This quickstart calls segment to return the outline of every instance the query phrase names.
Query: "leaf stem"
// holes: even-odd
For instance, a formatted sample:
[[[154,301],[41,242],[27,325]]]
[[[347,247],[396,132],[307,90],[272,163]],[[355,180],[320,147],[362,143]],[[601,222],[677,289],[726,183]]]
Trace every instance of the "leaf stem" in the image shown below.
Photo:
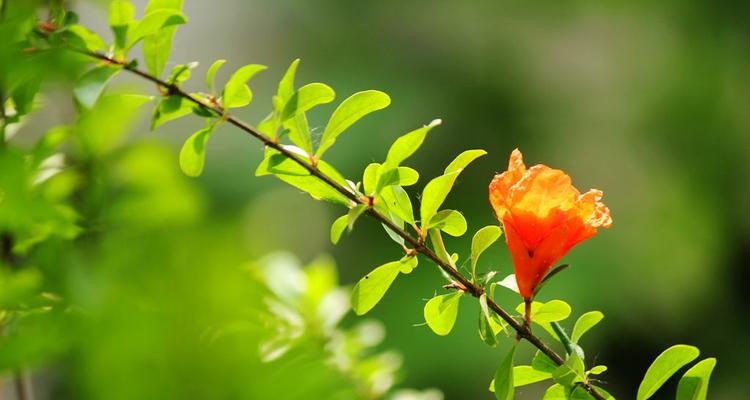
[[[218,105],[208,104],[183,90],[175,84],[166,82],[142,70],[125,60],[119,60],[100,53],[73,48],[67,48],[73,51],[102,61],[118,65],[133,74],[167,89],[170,94],[179,96],[211,112],[223,117],[225,121],[231,124],[262,142],[266,146],[272,148],[298,164],[314,176],[355,203],[367,205],[365,200],[349,189],[339,184],[305,159],[292,152],[267,135],[261,132],[249,124],[231,115]],[[366,213],[381,223],[401,237],[417,251],[437,265],[442,271],[466,288],[466,292],[478,299],[484,292],[484,289],[467,278],[448,262],[440,257],[432,250],[424,244],[423,240],[414,237],[387,217],[373,208],[367,208]],[[488,297],[487,304],[490,309],[512,327],[517,333],[517,337],[526,340],[547,356],[557,365],[562,365],[565,360],[546,344],[537,336],[532,333],[529,326],[523,325],[517,321],[505,310]],[[589,384],[584,384],[585,390],[598,400],[604,400],[603,396]]]
[[[566,352],[566,354],[570,355],[572,351],[571,340],[563,329],[558,322],[551,322],[552,329],[560,340],[564,347]]]

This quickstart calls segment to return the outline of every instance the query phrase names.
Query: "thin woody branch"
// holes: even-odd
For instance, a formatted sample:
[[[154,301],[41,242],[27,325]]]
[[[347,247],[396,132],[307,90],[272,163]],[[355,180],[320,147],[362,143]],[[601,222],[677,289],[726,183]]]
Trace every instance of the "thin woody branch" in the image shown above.
[[[245,122],[231,115],[224,109],[214,102],[208,103],[182,90],[178,85],[164,81],[138,68],[126,61],[115,59],[104,54],[77,49],[71,49],[76,52],[118,66],[155,84],[167,94],[181,97],[190,101],[206,110],[214,113],[219,117],[262,142],[266,146],[272,148],[301,166],[313,176],[319,179],[355,203],[370,206],[368,199],[357,194],[340,184],[298,155],[292,152],[267,135]],[[453,285],[477,298],[484,294],[484,289],[464,276],[455,268],[443,260],[429,248],[420,239],[413,236],[372,207],[368,207],[366,211],[370,216],[377,220],[406,241],[416,251],[429,259],[454,280]],[[517,337],[525,339],[552,360],[556,365],[562,365],[565,360],[546,344],[537,336],[532,333],[530,327],[519,322],[492,299],[487,298],[487,306],[516,331]],[[590,383],[585,382],[580,385],[596,399],[601,400],[605,399]]]

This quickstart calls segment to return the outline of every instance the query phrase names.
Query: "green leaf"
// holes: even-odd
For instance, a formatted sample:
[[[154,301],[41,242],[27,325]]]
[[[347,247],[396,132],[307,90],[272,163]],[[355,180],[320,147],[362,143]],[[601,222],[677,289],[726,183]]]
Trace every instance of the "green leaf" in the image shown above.
[[[193,103],[179,96],[168,96],[160,100],[155,109],[152,119],[151,129],[154,130],[165,123],[187,115],[192,113]]]
[[[248,105],[252,100],[252,93],[247,83],[255,74],[266,69],[266,66],[255,64],[251,64],[242,67],[234,73],[226,84],[222,96],[222,101],[224,108],[236,108]]]
[[[192,62],[187,64],[179,64],[173,67],[167,82],[174,84],[179,85],[187,81],[191,76],[191,70],[198,66],[198,62]]]
[[[381,164],[377,163],[370,163],[365,169],[363,176],[362,182],[364,194],[370,196],[375,195],[375,187],[378,174]]]
[[[563,364],[556,368],[552,373],[553,379],[558,383],[568,388],[572,387],[575,383],[585,381],[586,378],[585,373],[585,367],[582,359],[575,353],[571,353]]]
[[[429,229],[439,229],[452,236],[457,237],[463,235],[467,229],[467,223],[465,217],[459,212],[455,210],[442,210],[437,213],[434,216],[430,221]]]
[[[195,133],[187,139],[180,152],[179,159],[181,170],[187,175],[193,177],[200,176],[204,168],[205,160],[206,145],[213,131],[213,126],[209,126]]]
[[[135,14],[135,8],[130,0],[113,0],[110,2],[109,13],[109,26],[125,26],[133,22]]]
[[[333,244],[337,244],[347,227],[348,218],[348,214],[340,217],[335,220],[331,227],[330,239]]]
[[[291,141],[305,152],[305,158],[310,158],[313,151],[313,148],[308,121],[304,113],[299,113],[290,119],[284,122],[284,126],[288,131],[288,135]]]
[[[374,190],[375,192],[379,192],[382,188],[393,185],[404,186],[409,186],[415,184],[419,178],[419,173],[415,170],[411,168],[402,166],[398,167],[388,167],[385,163],[379,171],[377,180],[377,184]]]
[[[571,341],[576,344],[584,334],[594,326],[600,322],[604,318],[604,314],[599,311],[590,311],[580,316],[576,322],[571,335]]]
[[[322,83],[310,83],[298,89],[287,102],[282,113],[282,121],[289,119],[299,113],[303,113],[311,109],[316,106],[332,102],[335,98],[335,91],[330,87]]]
[[[171,53],[172,43],[177,27],[177,25],[164,27],[157,32],[144,38],[142,44],[145,62],[148,70],[153,76],[161,76],[168,62]],[[181,12],[183,0],[150,0],[145,11],[146,15],[161,9],[167,9]]]
[[[80,105],[88,109],[92,108],[103,92],[110,80],[120,71],[120,67],[104,66],[100,66],[92,69],[87,72],[77,81],[73,91],[75,98]]]
[[[476,277],[476,265],[480,255],[496,241],[502,234],[500,227],[491,225],[482,228],[476,232],[472,239],[471,250],[471,257],[472,277]]]
[[[135,9],[131,1],[127,0],[111,0],[109,8],[109,24],[113,32],[115,40],[115,48],[119,50],[126,47],[128,29],[131,23],[134,21]]]
[[[411,270],[416,263],[416,256],[407,260],[391,262],[378,267],[361,279],[355,286],[352,293],[352,305],[354,312],[358,315],[363,315],[372,309],[382,298],[395,279],[402,270]]]
[[[450,173],[463,170],[467,166],[472,162],[478,158],[488,153],[486,151],[479,149],[481,150],[468,150],[463,152],[452,161],[445,169],[444,174],[450,174]]]
[[[568,318],[572,311],[571,307],[565,302],[561,300],[552,300],[546,303],[536,301],[532,302],[531,311],[532,321],[540,324],[560,321]],[[526,306],[522,303],[517,306],[516,311],[523,315]]]
[[[293,95],[295,91],[294,86],[296,71],[300,62],[300,59],[295,59],[290,65],[281,80],[278,87],[276,99],[278,107],[276,109],[280,115],[283,111],[287,102]]]
[[[433,128],[441,124],[443,122],[439,119],[435,119],[429,124],[408,133],[398,138],[391,146],[387,154],[386,160],[384,164],[394,167],[398,166],[406,159],[416,152],[423,143],[427,133]]]
[[[405,186],[409,186],[413,185],[418,182],[419,177],[419,173],[414,169],[407,167],[401,166],[397,168],[398,174],[398,181],[394,185]]]
[[[383,189],[381,193],[381,197],[386,204],[388,209],[395,214],[402,220],[413,224],[415,223],[413,213],[412,204],[407,192],[401,186],[390,186]]]
[[[400,272],[406,274],[408,274],[412,272],[414,268],[416,268],[418,264],[418,258],[414,256],[406,256],[400,260]]]
[[[424,317],[428,325],[435,334],[442,336],[449,334],[453,327],[457,318],[459,302],[462,292],[458,291],[450,294],[435,296],[427,302],[424,308]]]
[[[107,43],[96,33],[81,25],[72,25],[65,29],[79,39],[83,47],[88,50],[94,52],[106,50],[108,47]]]
[[[429,181],[423,190],[420,211],[422,226],[429,226],[430,221],[444,201],[451,189],[459,173],[458,171],[447,175],[442,175]]]
[[[324,200],[335,203],[349,206],[351,202],[348,198],[333,188],[316,177],[311,175],[305,168],[275,150],[268,149],[264,158],[256,170],[256,176],[262,176],[272,174],[276,176],[280,179],[304,191],[315,199]],[[329,164],[321,160],[317,163],[317,168],[322,172],[344,187],[348,187],[348,184],[341,174],[337,171]],[[286,146],[299,154],[302,151],[292,146]]]
[[[470,150],[464,152],[454,159],[445,170],[445,174],[435,178],[428,183],[423,190],[420,212],[422,226],[429,226],[430,220],[435,214],[451,190],[456,179],[460,173],[469,163],[483,154],[487,154],[482,150]]]
[[[603,365],[600,365],[592,367],[587,373],[589,374],[596,375],[598,375],[604,373],[607,369],[607,367]]]
[[[367,210],[367,205],[360,204],[350,209],[347,215],[347,226],[350,231],[352,230],[357,219]]]
[[[225,64],[226,60],[222,59],[218,59],[212,64],[207,71],[206,76],[206,83],[208,90],[209,94],[215,95],[215,77],[219,69]]]
[[[550,358],[543,353],[541,351],[537,350],[532,360],[532,368],[538,371],[550,373],[554,372],[558,367]]]
[[[537,370],[527,365],[522,366],[515,366],[513,374],[514,376],[514,387],[524,386],[549,379],[553,378],[552,377],[551,373]]]
[[[637,394],[637,400],[644,400],[649,398],[675,373],[686,364],[697,358],[700,352],[696,347],[687,345],[676,345],[667,349],[657,357],[648,369],[639,387]]]
[[[354,94],[342,102],[333,113],[326,127],[315,155],[319,158],[323,155],[325,151],[333,145],[340,134],[354,123],[369,113],[386,108],[390,103],[390,97],[386,94],[382,92],[374,90],[368,90],[360,92]]]
[[[144,18],[136,23],[129,29],[126,48],[129,49],[139,41],[147,36],[159,33],[162,28],[184,24],[187,22],[187,17],[178,10],[165,9],[161,9],[152,12],[145,15]]]
[[[559,384],[554,384],[547,389],[544,394],[542,400],[569,400],[569,395],[568,397],[566,388]]]
[[[697,363],[686,372],[680,380],[678,386],[676,400],[705,400],[707,397],[707,391],[711,375],[716,363],[716,358],[707,358]]]
[[[497,343],[496,335],[499,331],[496,332],[491,321],[491,315],[487,303],[487,294],[483,293],[479,299],[480,306],[479,321],[479,331],[480,337],[488,346],[494,347]],[[494,391],[493,386],[490,390]]]
[[[514,370],[513,365],[515,352],[518,344],[514,344],[508,353],[501,362],[500,366],[496,371],[493,385],[496,399],[499,400],[512,400],[514,396]]]

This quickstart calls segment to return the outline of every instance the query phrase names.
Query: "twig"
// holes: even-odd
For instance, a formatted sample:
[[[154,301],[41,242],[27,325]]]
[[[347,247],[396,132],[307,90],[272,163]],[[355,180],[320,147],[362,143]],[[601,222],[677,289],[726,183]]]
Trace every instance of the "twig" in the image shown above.
[[[126,70],[166,89],[166,93],[184,98],[209,111],[223,117],[225,121],[259,140],[266,146],[272,148],[298,164],[308,171],[312,175],[319,179],[355,203],[370,206],[367,199],[359,196],[345,187],[339,184],[319,169],[257,129],[241,120],[229,114],[220,106],[206,103],[200,99],[182,90],[179,86],[162,80],[142,70],[123,60],[117,60],[104,54],[77,49],[71,49],[79,53],[108,63],[120,66]],[[441,259],[419,239],[414,237],[387,217],[373,208],[369,207],[367,213],[394,232],[408,243],[418,252],[432,261],[441,269],[467,290],[465,291],[478,299],[484,292],[484,289],[463,276],[457,269]],[[487,298],[487,306],[516,331],[518,337],[525,339],[552,360],[556,365],[562,365],[564,360],[538,337],[532,333],[529,327],[518,322],[505,310],[495,303],[493,299]],[[587,382],[582,385],[595,399],[604,400],[603,396]]]

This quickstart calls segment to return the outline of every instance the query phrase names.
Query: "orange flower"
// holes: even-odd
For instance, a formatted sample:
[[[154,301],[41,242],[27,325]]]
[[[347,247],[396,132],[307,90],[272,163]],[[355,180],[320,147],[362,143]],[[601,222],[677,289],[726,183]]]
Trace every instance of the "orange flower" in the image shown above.
[[[612,222],[609,209],[600,202],[603,192],[592,189],[582,195],[572,184],[571,178],[561,170],[553,169],[543,165],[535,165],[527,170],[520,151],[516,149],[512,152],[509,162],[508,170],[495,176],[489,187],[489,199],[498,219],[503,225],[507,243],[513,259],[516,280],[521,295],[528,301],[533,297],[536,288],[554,264],[562,258],[575,245],[595,235],[599,227],[608,228]]]

